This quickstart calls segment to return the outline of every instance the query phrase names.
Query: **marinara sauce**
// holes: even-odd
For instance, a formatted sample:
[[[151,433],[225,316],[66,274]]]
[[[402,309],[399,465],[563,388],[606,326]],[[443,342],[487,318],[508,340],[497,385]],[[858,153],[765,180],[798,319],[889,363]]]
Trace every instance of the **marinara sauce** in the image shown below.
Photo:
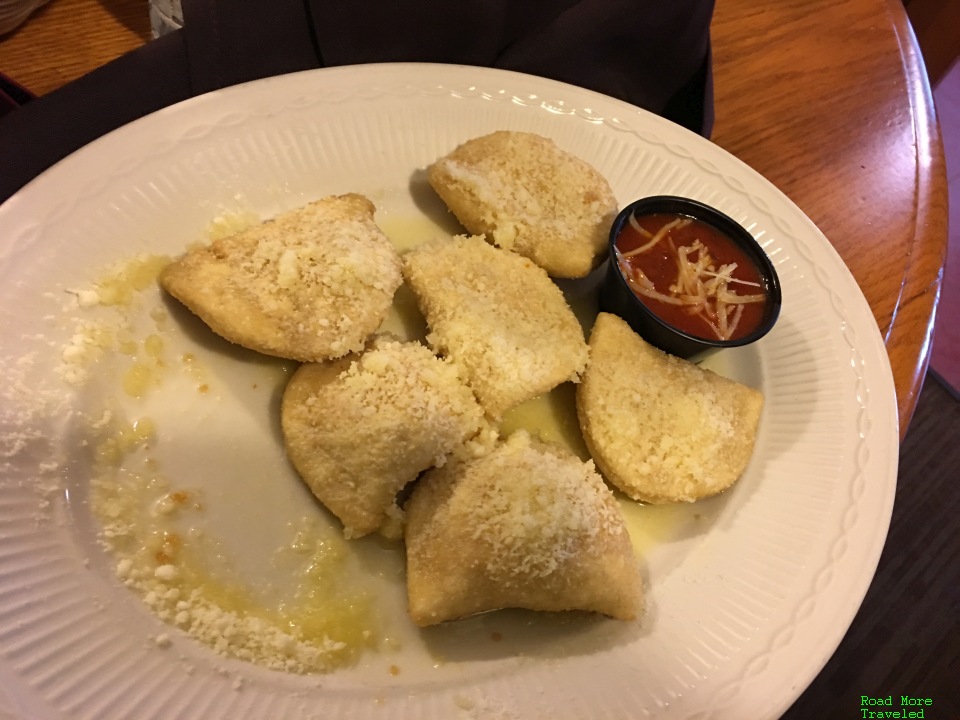
[[[767,303],[767,292],[758,268],[748,254],[726,235],[707,223],[682,215],[656,213],[633,218],[643,231],[638,230],[630,223],[624,223],[614,244],[620,253],[621,270],[637,298],[663,321],[690,335],[711,340],[734,340],[742,338],[756,330],[763,320]],[[677,290],[681,250],[690,262],[696,263],[703,249],[691,250],[698,242],[709,253],[710,263],[699,280],[709,282],[724,266],[737,265],[729,276],[737,282],[726,283],[727,292],[756,299],[752,302],[736,303],[742,307],[733,329],[726,338],[718,333],[717,303],[714,299],[698,306],[666,302],[644,293],[639,283],[631,280],[631,271],[639,270],[646,279],[652,282],[654,292],[679,299],[684,293]],[[665,225],[679,220],[680,224],[670,229],[653,247],[633,255],[628,254],[648,244]],[[727,305],[728,319],[737,312],[735,305]]]

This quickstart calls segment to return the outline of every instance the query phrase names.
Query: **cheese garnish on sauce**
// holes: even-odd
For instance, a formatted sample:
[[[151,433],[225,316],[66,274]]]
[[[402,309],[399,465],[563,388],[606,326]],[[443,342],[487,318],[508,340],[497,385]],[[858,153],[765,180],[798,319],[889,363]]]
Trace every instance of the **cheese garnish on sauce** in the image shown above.
[[[617,237],[615,249],[619,267],[629,286],[641,301],[664,321],[691,335],[711,339],[727,340],[743,338],[761,323],[767,298],[758,269],[742,249],[721,232],[707,224],[689,217],[664,214],[651,214],[638,217],[632,215]]]

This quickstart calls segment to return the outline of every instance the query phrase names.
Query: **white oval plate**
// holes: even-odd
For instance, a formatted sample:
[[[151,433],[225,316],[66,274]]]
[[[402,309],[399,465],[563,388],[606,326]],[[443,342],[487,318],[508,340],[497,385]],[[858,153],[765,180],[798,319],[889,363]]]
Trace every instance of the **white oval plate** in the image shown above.
[[[0,209],[0,342],[3,384],[0,437],[0,717],[51,718],[551,718],[778,718],[835,651],[871,580],[886,534],[895,490],[898,444],[895,397],[887,356],[869,307],[835,250],[801,211],[758,174],[709,142],[654,115],[589,91],[534,77],[473,67],[402,64],[335,68],[267,79],[193,99],[141,119],[85,147],[27,186]],[[493,619],[412,637],[396,655],[323,676],[288,675],[220,657],[154,618],[115,578],[84,497],[90,470],[74,451],[76,418],[98,398],[71,390],[55,372],[83,314],[67,291],[91,283],[109,263],[141,252],[177,255],[221,213],[252,211],[265,217],[327,194],[359,190],[374,198],[386,223],[437,215],[437,203],[423,183],[423,168],[464,140],[498,129],[537,131],[593,164],[608,178],[621,205],[648,194],[682,194],[716,206],[749,228],[775,262],[783,285],[783,311],[776,329],[757,345],[713,361],[718,370],[760,387],[767,397],[754,459],[740,483],[723,498],[703,507],[709,522],[663,534],[642,557],[648,588],[648,614],[636,625],[602,622],[572,628],[545,621],[495,647],[486,641]],[[231,498],[238,534],[282,519],[282,512],[304,499],[277,446],[270,402],[247,393],[202,411],[175,398],[150,411],[169,419],[168,451],[194,483],[223,471],[224,462],[252,488],[247,495],[212,481],[211,494]],[[227,359],[212,368],[228,379],[279,381],[274,368]],[[257,485],[262,471],[278,471],[282,492]],[[169,648],[149,641],[159,633],[170,633]]]

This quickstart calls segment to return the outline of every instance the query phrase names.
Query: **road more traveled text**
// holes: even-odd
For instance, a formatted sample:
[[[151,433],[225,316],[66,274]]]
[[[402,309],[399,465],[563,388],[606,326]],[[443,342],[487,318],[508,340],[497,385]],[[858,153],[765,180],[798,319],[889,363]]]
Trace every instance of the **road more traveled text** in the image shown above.
[[[894,699],[892,695],[882,698],[878,698],[862,695],[860,697],[861,717],[866,720],[885,718],[899,718],[904,719],[908,718],[925,719],[924,709],[933,705],[932,698],[915,697],[904,695],[899,696],[899,709],[893,709]]]

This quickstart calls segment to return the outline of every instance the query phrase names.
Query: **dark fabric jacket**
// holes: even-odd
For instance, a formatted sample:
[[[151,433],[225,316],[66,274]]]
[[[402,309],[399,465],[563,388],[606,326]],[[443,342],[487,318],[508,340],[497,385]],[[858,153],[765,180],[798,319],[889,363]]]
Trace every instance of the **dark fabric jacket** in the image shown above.
[[[326,66],[395,61],[440,62],[501,68],[555,79],[608,94],[661,115],[708,137],[712,124],[709,30],[714,0],[368,0],[364,3],[333,0],[183,0],[184,26],[47,95],[31,100],[0,119],[0,203],[54,163],[87,143],[128,122],[182,100],[220,88],[273,75]]]

